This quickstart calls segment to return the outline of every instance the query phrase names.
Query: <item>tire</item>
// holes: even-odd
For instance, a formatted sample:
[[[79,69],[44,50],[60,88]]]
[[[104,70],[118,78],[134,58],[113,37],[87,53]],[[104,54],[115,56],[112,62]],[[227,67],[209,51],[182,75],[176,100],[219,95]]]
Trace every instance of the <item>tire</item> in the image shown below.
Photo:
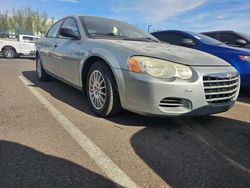
[[[96,62],[91,66],[87,76],[86,90],[87,98],[89,104],[93,112],[97,115],[101,117],[106,117],[115,115],[121,112],[122,108],[121,109],[120,99],[116,84],[115,79],[112,72],[109,68],[105,63],[106,62]]]
[[[3,50],[3,55],[5,58],[10,59],[14,58],[18,55],[17,54],[14,48],[7,48]]]
[[[38,80],[43,81],[49,81],[51,79],[50,75],[47,74],[44,69],[42,65],[42,63],[40,58],[39,55],[36,59],[36,73]]]

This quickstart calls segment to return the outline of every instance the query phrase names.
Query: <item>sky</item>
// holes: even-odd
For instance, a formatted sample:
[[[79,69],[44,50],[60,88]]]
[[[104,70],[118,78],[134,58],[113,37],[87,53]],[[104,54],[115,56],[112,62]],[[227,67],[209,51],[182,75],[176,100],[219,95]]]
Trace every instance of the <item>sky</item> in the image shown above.
[[[47,13],[49,17],[54,17],[56,20],[68,15],[92,15],[113,18],[130,23],[146,31],[147,31],[148,25],[152,25],[151,31],[173,29],[183,30],[188,31],[201,32],[215,30],[222,30],[226,29],[250,33],[250,23],[249,19],[250,15],[250,0],[0,0],[0,13],[13,8],[23,8],[27,7]]]

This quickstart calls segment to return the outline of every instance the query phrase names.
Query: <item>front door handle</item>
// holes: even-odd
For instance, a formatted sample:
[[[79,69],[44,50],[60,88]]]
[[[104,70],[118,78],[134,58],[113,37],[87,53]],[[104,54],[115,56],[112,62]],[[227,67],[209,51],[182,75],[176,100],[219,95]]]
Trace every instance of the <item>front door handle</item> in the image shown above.
[[[56,44],[53,46],[56,48],[59,46]]]

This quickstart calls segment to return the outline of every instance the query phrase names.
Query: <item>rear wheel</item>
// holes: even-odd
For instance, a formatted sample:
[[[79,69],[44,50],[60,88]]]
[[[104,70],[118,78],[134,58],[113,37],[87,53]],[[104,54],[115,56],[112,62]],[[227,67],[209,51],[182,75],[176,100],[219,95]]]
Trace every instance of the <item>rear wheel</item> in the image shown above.
[[[87,80],[86,88],[87,98],[90,106],[94,113],[101,117],[105,117],[110,116],[117,114],[121,111],[121,107],[119,95],[116,84],[115,79],[112,72],[111,71],[106,65],[104,62],[95,62],[91,67],[88,73]]]
[[[3,50],[3,55],[4,57],[9,59],[14,58],[18,55],[17,54],[15,50],[16,49],[11,48],[7,48]]]
[[[43,68],[42,63],[40,57],[37,57],[36,60],[36,72],[37,76],[40,81],[48,81],[50,80],[50,76],[47,74]]]

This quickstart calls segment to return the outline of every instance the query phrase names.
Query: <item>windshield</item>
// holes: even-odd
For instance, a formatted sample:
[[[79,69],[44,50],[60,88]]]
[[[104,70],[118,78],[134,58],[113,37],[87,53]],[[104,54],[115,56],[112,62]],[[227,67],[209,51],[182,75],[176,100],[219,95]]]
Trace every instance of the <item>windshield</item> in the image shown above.
[[[188,32],[197,39],[206,44],[215,45],[220,45],[225,43],[222,43],[222,42],[207,36],[205,36],[205,35],[192,32]]]
[[[89,37],[94,38],[102,38],[115,39],[132,40],[136,40],[155,41],[159,42],[158,41],[157,39],[148,33],[145,32],[129,24],[111,19],[97,17],[85,16],[81,16],[80,19]]]
[[[239,34],[243,37],[249,42],[250,42],[250,34],[242,33],[240,32]]]

